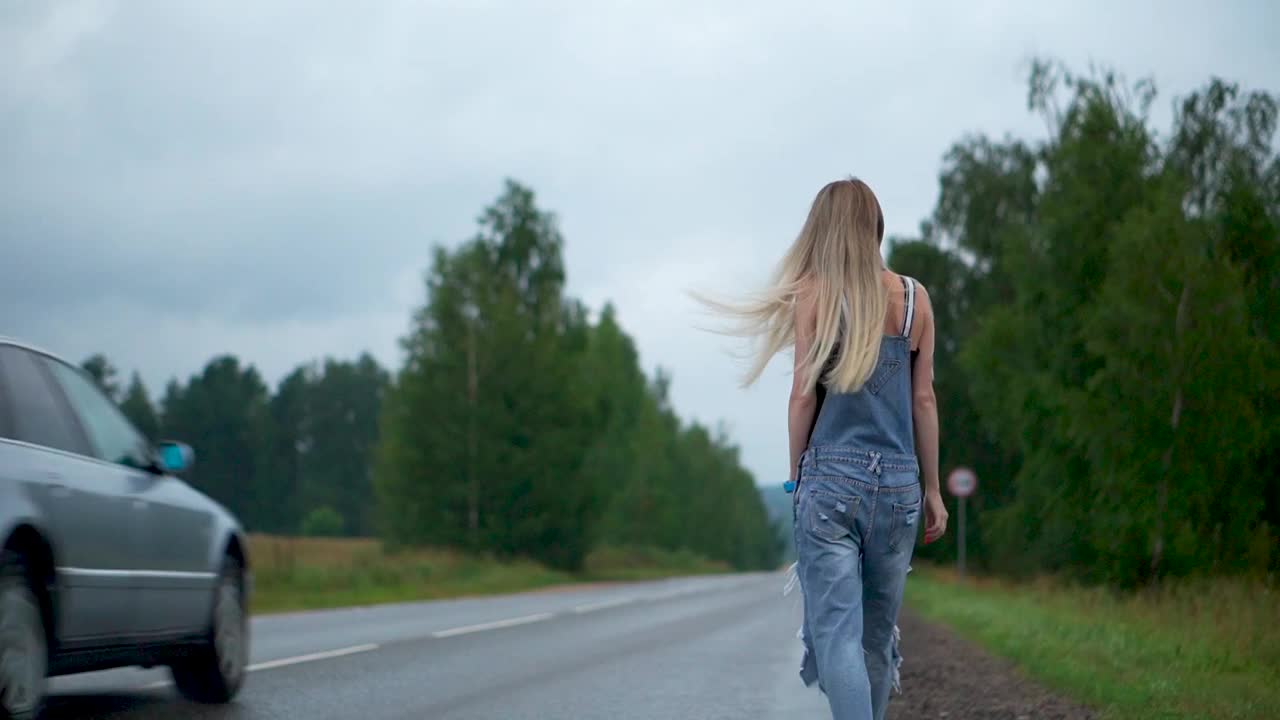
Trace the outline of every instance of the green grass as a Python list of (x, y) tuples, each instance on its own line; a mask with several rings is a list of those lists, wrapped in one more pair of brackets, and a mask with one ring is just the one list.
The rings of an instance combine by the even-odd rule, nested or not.
[(1215, 719), (1280, 718), (1280, 591), (1258, 582), (1225, 579), (1184, 581), (1129, 595), (1046, 580), (1022, 584), (970, 577), (960, 584), (949, 570), (918, 566), (908, 581), (906, 602), (917, 612), (955, 628), (962, 635), (1015, 662), (1045, 684), (1099, 709), (1105, 720), (1210, 718)]
[(516, 592), (578, 583), (636, 580), (727, 571), (727, 567), (692, 554), (649, 549), (602, 548), (589, 556), (582, 574), (564, 573), (527, 560), (506, 562), (445, 549), (418, 549), (388, 554), (375, 539), (324, 539), (254, 536), (250, 538), (250, 556), (254, 578), (253, 611), (257, 614)]
[(657, 579), (679, 575), (711, 574), (731, 571), (727, 564), (711, 561), (690, 551), (672, 551), (647, 547), (605, 547), (596, 550), (587, 557), (583, 577), (588, 580), (599, 581), (631, 581)]

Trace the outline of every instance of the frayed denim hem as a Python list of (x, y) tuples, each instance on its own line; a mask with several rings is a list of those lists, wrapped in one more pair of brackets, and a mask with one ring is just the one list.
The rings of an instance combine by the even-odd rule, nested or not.
[[(802, 651), (799, 673), (800, 678), (806, 687), (813, 687), (819, 680), (813, 649), (806, 639), (803, 622), (796, 634), (797, 639), (801, 641)], [(895, 624), (892, 631), (891, 653), (892, 665), (892, 688), (898, 695), (902, 695), (900, 670), (904, 660), (900, 652), (901, 634), (900, 627)], [(784, 597), (790, 595), (798, 585), (798, 563), (792, 563), (787, 572), (783, 592)], [(913, 569), (908, 565), (907, 574)]]

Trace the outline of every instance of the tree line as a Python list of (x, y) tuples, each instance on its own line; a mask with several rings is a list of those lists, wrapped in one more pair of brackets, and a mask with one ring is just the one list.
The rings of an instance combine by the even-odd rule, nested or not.
[(177, 438), (195, 447), (197, 460), (186, 479), (235, 512), (249, 528), (257, 532), (363, 536), (376, 533), (376, 507), (371, 478), (371, 463), (378, 436), (378, 417), (390, 375), (367, 353), (352, 361), (329, 359), (300, 365), (271, 390), (255, 368), (230, 355), (217, 356), (185, 382), (170, 381), (156, 403), (136, 371), (122, 388), (113, 364), (100, 353), (85, 360), (83, 366), (140, 430), (151, 439)]
[(407, 359), (386, 397), (374, 480), (387, 538), (398, 543), (454, 543), (503, 555), (525, 553), (556, 567), (578, 569), (589, 551), (601, 543), (689, 550), (744, 570), (776, 564), (780, 542), (752, 478), (725, 433), (680, 420), (668, 402), (670, 378), (659, 370), (652, 379), (641, 370), (633, 341), (618, 324), (613, 306), (606, 306), (596, 317), (564, 291), (563, 241), (554, 216), (538, 207), (531, 189), (509, 180), (499, 198), (480, 215), (477, 235), (454, 250), (438, 248), (426, 280), (426, 299), (401, 342)]
[(606, 545), (689, 551), (740, 569), (768, 568), (779, 562), (780, 536), (726, 432), (681, 420), (669, 403), (670, 377), (660, 370), (649, 378), (640, 366), (636, 349), (609, 304), (596, 315), (564, 292), (563, 241), (553, 215), (538, 208), (532, 190), (509, 180), (499, 198), (481, 214), (477, 236), (453, 250), (438, 247), (425, 279), (426, 296), (402, 342), (406, 363), (392, 374), (364, 354), (354, 361), (327, 360), (298, 367), (272, 391), (254, 368), (229, 355), (218, 356), (185, 382), (171, 381), (155, 404), (136, 372), (123, 389), (109, 360), (97, 354), (83, 364), (146, 435), (186, 440), (198, 455), (188, 480), (238, 514), (251, 530), (278, 533), (377, 535), (393, 546), (440, 545), (504, 556), (528, 556), (555, 567), (577, 571), (593, 548)]
[[(971, 557), (993, 570), (1013, 573), (1066, 572), (1084, 579), (1126, 586), (1195, 573), (1274, 573), (1280, 566), (1280, 163), (1273, 145), (1278, 98), (1215, 78), (1175, 104), (1171, 132), (1159, 133), (1148, 116), (1157, 93), (1151, 81), (1130, 82), (1109, 71), (1080, 76), (1057, 63), (1037, 62), (1030, 76), (1028, 106), (1047, 123), (1045, 140), (967, 136), (946, 153), (936, 208), (916, 238), (894, 240), (888, 262), (928, 285), (938, 317), (937, 377), (944, 468), (971, 465), (980, 478), (968, 540)], [(954, 535), (920, 553), (946, 559), (954, 550)]]

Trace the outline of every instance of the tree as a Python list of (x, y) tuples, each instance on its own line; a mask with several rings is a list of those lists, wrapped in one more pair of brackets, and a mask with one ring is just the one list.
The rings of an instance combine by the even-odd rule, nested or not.
[(159, 440), (159, 421), (154, 407), (144, 384), (139, 374), (135, 371), (131, 376), (128, 387), (120, 404), (121, 409), (140, 432), (152, 442)]
[(304, 513), (300, 496), (304, 473), (303, 458), (315, 444), (308, 430), (309, 402), (311, 380), (308, 374), (310, 366), (304, 365), (294, 370), (281, 381), (268, 403), (267, 412), (270, 418), (270, 434), (265, 439), (267, 459), (266, 463), (273, 481), (279, 487), (282, 501), (276, 512), (280, 527), (290, 529), (298, 527)]
[(333, 508), (340, 516), (347, 534), (362, 535), (373, 531), (373, 495), (371, 475), (373, 453), (378, 437), (378, 421), (382, 395), (388, 382), (387, 374), (369, 354), (362, 354), (354, 363), (328, 359), (309, 377), (305, 388), (304, 413), (293, 434), (299, 451), (298, 501), (304, 512), (323, 507)]
[(114, 401), (119, 401), (120, 395), (120, 390), (117, 378), (117, 370), (103, 354), (97, 353), (84, 360), (81, 367), (88, 373), (103, 392)]
[(382, 530), (391, 542), (451, 544), (504, 555), (526, 555), (563, 569), (579, 569), (588, 551), (602, 543), (687, 549), (743, 567), (764, 567), (777, 560), (777, 539), (752, 480), (725, 439), (696, 426), (685, 431), (666, 402), (667, 379), (662, 374), (651, 384), (640, 370), (633, 342), (618, 325), (614, 308), (606, 306), (593, 324), (585, 307), (563, 294), (562, 241), (552, 215), (539, 209), (530, 190), (509, 182), (502, 196), (481, 215), (478, 236), (453, 251), (438, 249), (426, 279), (427, 296), (403, 342), (407, 360), (386, 393), (374, 473)]
[[(1044, 117), (1051, 136), (1042, 143), (967, 137), (948, 154), (938, 206), (918, 241), (894, 242), (891, 264), (929, 284), (939, 319), (937, 382), (944, 436), (943, 465), (973, 464), (985, 481), (976, 503), (978, 559), (1007, 572), (1065, 571), (1122, 586), (1202, 570), (1276, 567), (1277, 559), (1267, 548), (1280, 520), (1276, 441), (1280, 414), (1275, 311), (1280, 308), (1280, 182), (1280, 166), (1270, 142), (1276, 127), (1276, 99), (1215, 80), (1180, 103), (1169, 139), (1162, 143), (1146, 117), (1156, 91), (1146, 80), (1129, 85), (1112, 72), (1080, 78), (1060, 66), (1037, 62), (1031, 78), (1030, 106)], [(949, 542), (921, 553), (948, 554)]]
[(427, 282), (428, 302), (415, 316), (413, 329), (403, 343), (409, 360), (390, 393), (377, 481), (388, 531), (398, 540), (458, 542), (507, 554), (527, 553), (561, 567), (577, 568), (585, 555), (590, 522), (583, 512), (588, 498), (579, 479), (584, 429), (571, 383), (576, 351), (584, 340), (582, 309), (563, 300), (562, 242), (552, 216), (537, 209), (531, 190), (509, 181), (502, 196), (481, 215), (479, 235), (452, 254), (440, 249)]
[(163, 431), (168, 436), (188, 442), (196, 452), (196, 462), (190, 473), (192, 483), (241, 517), (249, 528), (256, 531), (291, 530), (282, 508), (287, 507), (288, 489), (269, 472), (268, 440), (271, 436), (270, 417), (267, 410), (268, 391), (253, 366), (242, 367), (236, 357), (225, 355), (212, 359), (200, 374), (192, 377), (184, 388), (173, 382), (166, 393)]
[(321, 506), (307, 513), (302, 522), (301, 529), (301, 534), (308, 537), (336, 537), (344, 534), (344, 523), (342, 515), (327, 506)]

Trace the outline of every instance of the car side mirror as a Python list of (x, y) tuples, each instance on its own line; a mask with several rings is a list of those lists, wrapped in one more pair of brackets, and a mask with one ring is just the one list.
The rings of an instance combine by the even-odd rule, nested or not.
[(190, 469), (194, 463), (194, 452), (192, 448), (184, 443), (173, 441), (162, 441), (156, 446), (160, 464), (165, 472), (175, 474), (183, 472)]

